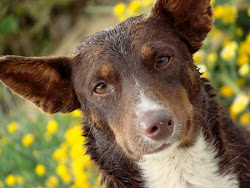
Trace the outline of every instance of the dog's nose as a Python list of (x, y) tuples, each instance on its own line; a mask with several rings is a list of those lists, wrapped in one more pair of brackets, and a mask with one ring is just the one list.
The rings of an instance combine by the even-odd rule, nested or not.
[(172, 134), (174, 126), (174, 124), (173, 120), (171, 116), (167, 111), (163, 110), (159, 110), (157, 111), (149, 111), (144, 114), (142, 118), (141, 117), (140, 127), (143, 133), (148, 137), (154, 140), (158, 140), (167, 138), (168, 137)]

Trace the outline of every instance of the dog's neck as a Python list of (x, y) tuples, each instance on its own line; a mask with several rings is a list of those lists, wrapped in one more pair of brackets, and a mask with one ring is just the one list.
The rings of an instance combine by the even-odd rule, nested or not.
[(145, 182), (145, 187), (150, 188), (165, 188), (166, 186), (172, 188), (211, 188), (220, 187), (235, 188), (239, 187), (237, 177), (233, 174), (219, 174), (219, 164), (218, 166), (219, 161), (216, 157), (217, 153), (216, 148), (213, 147), (213, 143), (207, 143), (202, 133), (200, 133), (196, 142), (193, 146), (186, 148), (180, 147), (179, 143), (175, 143), (165, 150), (161, 152), (143, 157), (143, 158), (139, 163), (140, 168), (142, 169), (143, 177), (146, 181)]

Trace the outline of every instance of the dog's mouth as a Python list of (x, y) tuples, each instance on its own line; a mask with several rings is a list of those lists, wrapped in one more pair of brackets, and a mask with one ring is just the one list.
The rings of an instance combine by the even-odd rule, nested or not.
[[(168, 122), (164, 124), (164, 127), (153, 127), (153, 131), (155, 131), (155, 133), (151, 133), (154, 135), (148, 135), (141, 132), (136, 135), (134, 135), (134, 138), (129, 137), (131, 138), (127, 141), (127, 147), (125, 148), (130, 150), (130, 152), (129, 153), (131, 157), (137, 160), (142, 158), (145, 155), (149, 155), (157, 153), (167, 149), (173, 144), (179, 141), (184, 137), (185, 133), (184, 123), (178, 122), (178, 120), (171, 119), (171, 123)], [(158, 131), (161, 131), (160, 135), (156, 138), (154, 134), (158, 134)], [(161, 125), (163, 124), (158, 123)]]
[(150, 154), (152, 154), (160, 152), (168, 148), (171, 144), (164, 143), (166, 144), (163, 144), (159, 147), (157, 148), (153, 151), (147, 153), (147, 155)]

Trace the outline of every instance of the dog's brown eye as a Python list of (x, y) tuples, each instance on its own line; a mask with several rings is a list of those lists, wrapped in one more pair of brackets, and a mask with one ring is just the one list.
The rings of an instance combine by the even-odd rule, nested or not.
[(168, 56), (162, 56), (164, 57), (159, 57), (157, 60), (156, 67), (159, 68), (163, 67), (164, 66), (169, 63), (170, 59), (170, 57)]
[(108, 84), (104, 83), (101, 83), (99, 84), (95, 87), (94, 92), (100, 94), (104, 94), (108, 92), (109, 91), (109, 87)]

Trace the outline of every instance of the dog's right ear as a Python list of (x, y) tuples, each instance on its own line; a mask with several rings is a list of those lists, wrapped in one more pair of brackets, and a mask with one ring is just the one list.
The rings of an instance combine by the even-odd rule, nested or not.
[(34, 103), (44, 111), (50, 113), (54, 113), (58, 112), (67, 113), (79, 108), (81, 108), (74, 91), (73, 86), (71, 79), (71, 67), (72, 57), (40, 57), (42, 58), (31, 57), (7, 56), (5, 57), (0, 57), (0, 81), (2, 82), (13, 91), (26, 99), (27, 99)]
[(190, 49), (191, 53), (195, 53), (202, 45), (203, 40), (204, 40), (208, 33), (211, 29), (213, 24), (212, 10), (212, 6), (210, 4), (210, 0), (156, 0), (155, 4), (151, 9), (149, 14), (148, 14), (147, 18), (158, 17), (164, 20), (169, 19), (169, 18), (173, 20), (173, 25), (178, 32), (186, 39), (190, 45)]

